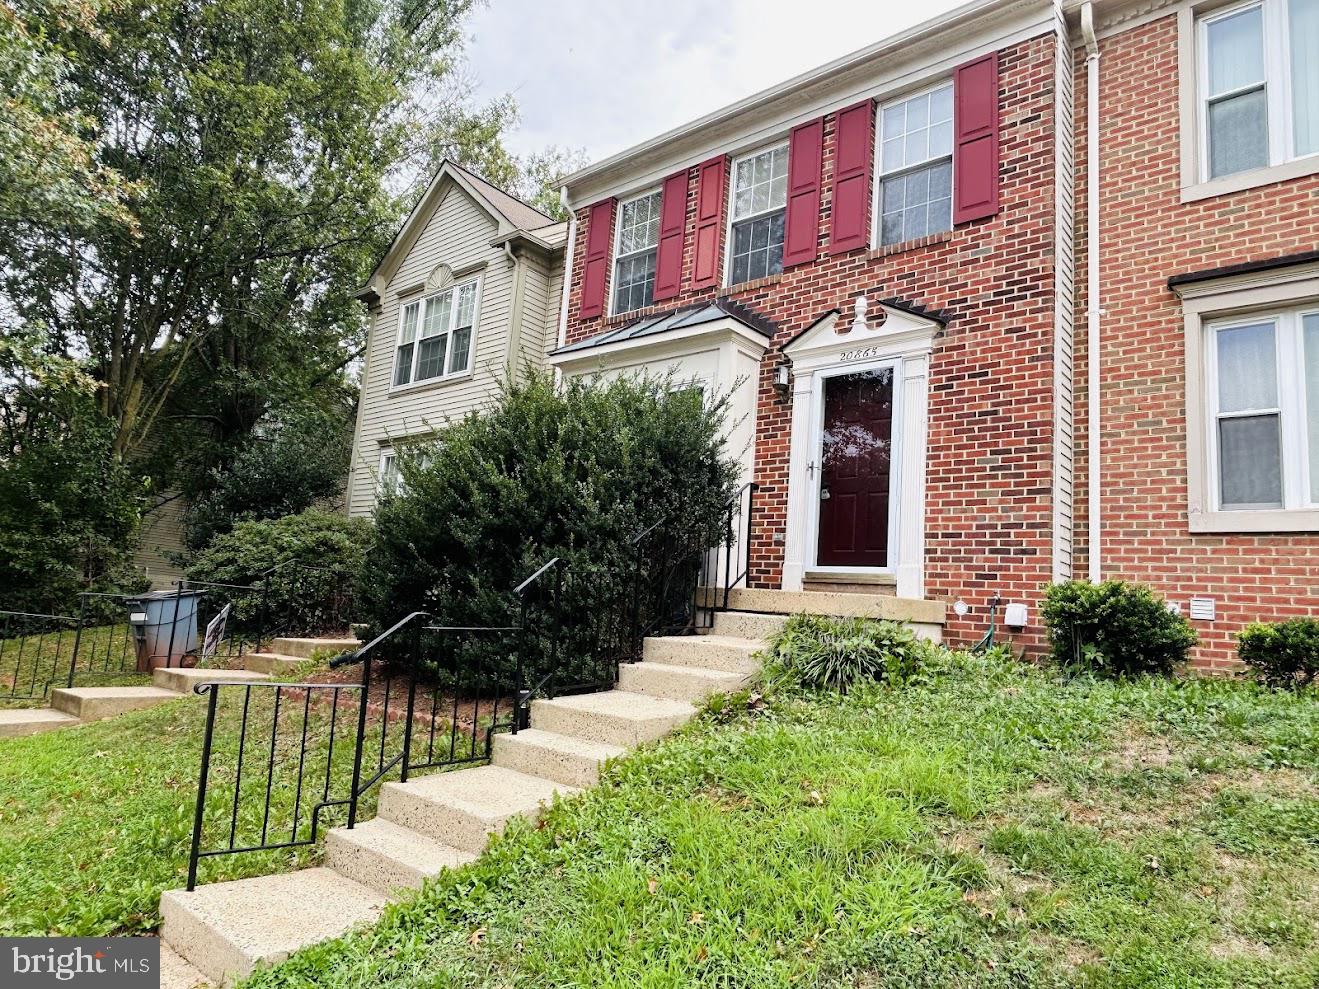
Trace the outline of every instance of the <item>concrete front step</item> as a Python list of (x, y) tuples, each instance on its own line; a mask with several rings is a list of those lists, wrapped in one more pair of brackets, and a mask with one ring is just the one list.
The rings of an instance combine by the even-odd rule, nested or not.
[(755, 656), (763, 647), (763, 643), (755, 640), (716, 635), (648, 637), (643, 642), (643, 662), (673, 666), (682, 666), (744, 674), (755, 673), (762, 663)]
[(304, 659), (309, 658), (316, 652), (331, 652), (336, 655), (357, 650), (364, 644), (355, 638), (324, 638), (278, 637), (271, 642), (271, 652), (285, 656), (296, 657)]
[(209, 989), (213, 985), (200, 971), (190, 964), (162, 941), (160, 945), (160, 956), (159, 979), (160, 989)]
[(749, 682), (750, 674), (686, 666), (677, 666), (651, 662), (630, 663), (619, 666), (619, 689), (661, 698), (698, 703), (703, 701), (712, 694), (736, 692)]
[(568, 795), (577, 792), (578, 788), (518, 772), (501, 766), (486, 766), (420, 777), (405, 783), (385, 783), (381, 790), (378, 805), (378, 816), (464, 851), (479, 853), (485, 846), (490, 834), (502, 832), (510, 819), (520, 815), (535, 819), (557, 794)]
[(436, 841), (418, 832), (381, 818), (374, 818), (351, 829), (337, 828), (328, 832), (325, 850), (325, 864), (342, 875), (387, 896), (407, 888), (419, 888), (426, 879), (436, 876), (445, 868), (453, 868), (474, 860), (475, 854)]
[(764, 644), (781, 630), (789, 615), (729, 611), (715, 613), (711, 634), (716, 636), (746, 639)]
[(575, 787), (587, 787), (597, 783), (600, 768), (606, 760), (625, 754), (626, 749), (621, 746), (589, 741), (581, 738), (530, 728), (514, 734), (502, 733), (493, 736), (492, 764)]
[(243, 658), (243, 666), (246, 671), (259, 673), (277, 677), (295, 674), (307, 661), (304, 657), (291, 656), (272, 653), (257, 652), (246, 654)]
[(200, 886), (191, 893), (179, 889), (161, 895), (162, 939), (207, 979), (226, 986), (249, 974), (259, 963), (274, 964), (302, 947), (342, 935), (356, 925), (375, 921), (386, 901), (379, 893), (324, 867), (295, 872)]
[(686, 702), (659, 698), (621, 690), (534, 700), (531, 707), (531, 723), (538, 729), (563, 735), (575, 736), (590, 741), (629, 747), (659, 738), (683, 724), (695, 715), (697, 708)]
[(210, 682), (233, 683), (246, 683), (259, 682), (270, 678), (265, 674), (243, 670), (157, 667), (153, 672), (152, 678), (155, 686), (178, 693), (192, 694), (194, 685)]
[(153, 707), (162, 703), (179, 699), (179, 693), (156, 686), (124, 686), (116, 687), (61, 688), (51, 691), (51, 703), (55, 709), (84, 722), (96, 721), (133, 711)]
[(728, 606), (730, 610), (774, 614), (806, 613), (847, 617), (856, 616), (914, 623), (942, 625), (945, 621), (946, 607), (943, 602), (926, 600), (842, 592), (799, 591), (795, 592), (767, 589), (733, 588), (729, 594)]
[(80, 723), (79, 719), (63, 712), (47, 708), (36, 708), (14, 709), (0, 708), (0, 737), (13, 737), (24, 736), (76, 725)]

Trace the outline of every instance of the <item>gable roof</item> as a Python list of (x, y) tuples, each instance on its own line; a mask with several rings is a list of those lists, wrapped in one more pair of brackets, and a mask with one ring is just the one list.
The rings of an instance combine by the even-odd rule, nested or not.
[(358, 298), (370, 305), (380, 298), (384, 288), (416, 241), (437, 207), (445, 189), (455, 185), (492, 218), (497, 226), (496, 241), (509, 239), (516, 234), (534, 230), (532, 241), (553, 248), (564, 240), (557, 229), (567, 226), (520, 200), (470, 171), (446, 159), (432, 178), (426, 189), (390, 243), (383, 257), (362, 288), (356, 293)]
[(529, 230), (556, 222), (549, 215), (515, 197), (460, 165), (446, 160), (444, 164), (467, 177), (482, 193), (494, 208), (499, 211), (515, 228)]

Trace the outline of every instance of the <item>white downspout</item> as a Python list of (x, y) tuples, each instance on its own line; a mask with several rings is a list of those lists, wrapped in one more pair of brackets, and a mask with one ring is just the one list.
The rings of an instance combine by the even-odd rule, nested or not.
[(564, 271), (561, 296), (557, 342), (556, 347), (563, 347), (566, 342), (566, 336), (572, 268), (575, 250), (575, 241), (577, 233), (577, 220), (565, 186), (560, 189), (560, 201), (569, 216), (568, 236), (565, 250)]
[(1103, 311), (1100, 299), (1099, 217), (1100, 209), (1099, 50), (1095, 34), (1092, 3), (1088, 0), (1081, 6), (1081, 27), (1087, 51), (1087, 277), (1087, 360), (1088, 560), (1088, 577), (1091, 582), (1101, 581), (1101, 535), (1102, 531), (1100, 445), (1100, 328)]

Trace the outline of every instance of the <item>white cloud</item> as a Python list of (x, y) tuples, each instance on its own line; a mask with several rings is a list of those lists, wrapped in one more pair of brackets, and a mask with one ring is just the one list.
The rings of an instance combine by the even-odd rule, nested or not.
[(808, 17), (802, 17), (802, 4), (763, 0), (614, 0), (608, 3), (597, 0), (494, 0), (471, 20), (470, 60), (483, 96), (513, 91), (522, 109), (522, 124), (508, 143), (520, 153), (553, 145), (583, 147), (595, 161), (792, 76), (905, 29), (955, 6), (957, 0), (930, 0), (925, 5), (888, 0), (827, 0), (813, 4)]

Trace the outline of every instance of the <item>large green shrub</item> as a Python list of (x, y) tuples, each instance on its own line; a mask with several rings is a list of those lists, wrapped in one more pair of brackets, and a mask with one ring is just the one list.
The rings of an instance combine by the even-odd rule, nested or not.
[(771, 685), (789, 682), (812, 688), (829, 688), (845, 692), (854, 683), (865, 680), (899, 682), (918, 669), (927, 648), (907, 627), (896, 623), (855, 617), (845, 618), (801, 614), (792, 616), (772, 641), (764, 673), (765, 681)]
[(376, 511), (376, 537), (365, 564), (360, 595), (363, 612), (375, 628), (385, 628), (410, 611), (424, 610), (449, 625), (503, 626), (519, 620), (513, 588), (551, 558), (560, 557), (577, 576), (564, 584), (572, 605), (565, 633), (582, 633), (582, 641), (566, 650), (568, 656), (617, 633), (608, 624), (619, 594), (638, 564), (631, 537), (646, 527), (658, 524), (646, 550), (648, 571), (662, 570), (678, 546), (677, 534), (703, 528), (713, 532), (737, 472), (723, 444), (726, 401), (714, 396), (704, 402), (665, 379), (569, 380), (557, 386), (549, 375), (530, 372), (523, 382), (506, 385), (496, 405), (451, 424), (424, 447), (401, 456), (402, 494), (384, 498)]
[(1165, 603), (1147, 587), (1120, 581), (1106, 581), (1095, 584), (1081, 580), (1051, 585), (1046, 591), (1042, 611), (1055, 661), (1067, 666), (1090, 669), (1111, 676), (1127, 676), (1145, 673), (1169, 674), (1177, 664), (1183, 663), (1198, 640), (1187, 618), (1169, 610)]
[(239, 522), (232, 531), (217, 538), (187, 566), (186, 576), (192, 581), (254, 588), (249, 591), (221, 587), (207, 593), (232, 603), (236, 627), (252, 633), (264, 622), (264, 630), (300, 634), (343, 631), (348, 617), (344, 596), (354, 589), (371, 535), (370, 522), (312, 508), (302, 513), (273, 520)]
[(1262, 682), (1276, 688), (1299, 688), (1314, 682), (1319, 673), (1319, 618), (1298, 618), (1276, 623), (1253, 623), (1238, 635), (1238, 655)]

